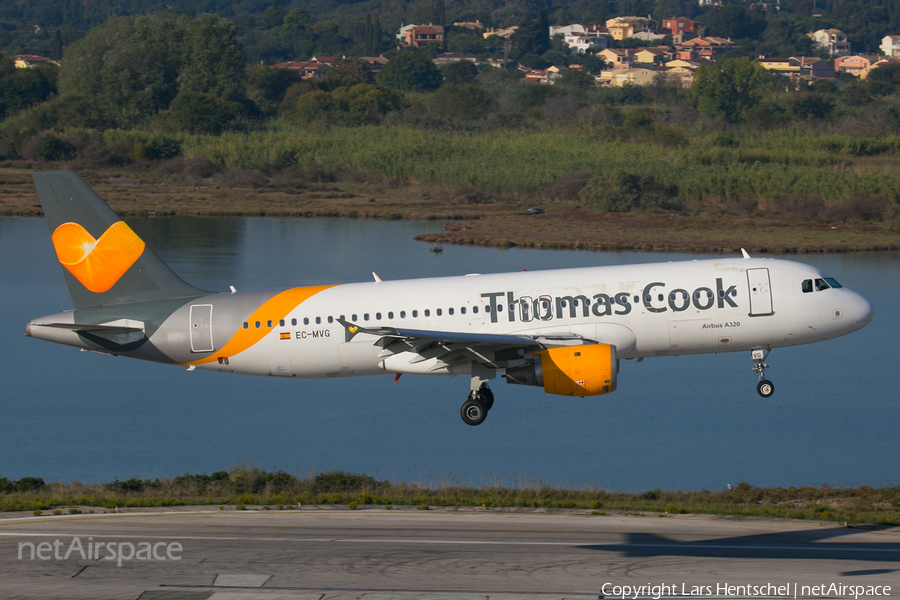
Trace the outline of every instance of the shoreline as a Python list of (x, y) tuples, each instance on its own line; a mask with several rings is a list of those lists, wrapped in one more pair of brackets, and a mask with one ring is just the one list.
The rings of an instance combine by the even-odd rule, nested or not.
[[(323, 183), (295, 182), (259, 187), (227, 187), (223, 185), (192, 185), (188, 182), (171, 180), (155, 172), (110, 176), (108, 172), (80, 171), (84, 179), (122, 217), (194, 216), (199, 217), (248, 216), (390, 220), (442, 220), (444, 232), (417, 235), (415, 239), (433, 244), (475, 245), (487, 247), (603, 251), (627, 251), (726, 254), (740, 253), (742, 248), (753, 254), (802, 254), (900, 250), (900, 228), (889, 222), (851, 222), (799, 221), (793, 216), (763, 211), (741, 214), (713, 207), (676, 212), (659, 209), (612, 213), (576, 207), (569, 203), (531, 197), (499, 196), (487, 202), (446, 190), (415, 184), (390, 186), (367, 183)], [(31, 183), (31, 169), (0, 168), (0, 216), (43, 216)], [(544, 214), (531, 214), (528, 209), (540, 207)]]

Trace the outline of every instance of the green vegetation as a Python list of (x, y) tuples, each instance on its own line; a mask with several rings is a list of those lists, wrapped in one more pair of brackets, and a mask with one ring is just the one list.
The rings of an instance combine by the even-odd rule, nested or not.
[[(830, 3), (814, 18), (806, 0), (786, 0), (778, 13), (731, 5), (705, 10), (686, 2), (605, 2), (598, 7), (575, 5), (549, 12), (512, 3), (486, 13), (478, 6), (417, 0), (404, 9), (367, 3), (305, 6), (261, 0), (222, 6), (219, 15), (197, 14), (206, 8), (191, 0), (176, 2), (169, 11), (136, 14), (155, 7), (138, 0), (120, 0), (78, 11), (55, 0), (38, 0), (34, 6), (0, 9), (0, 48), (14, 45), (22, 18), (60, 28), (46, 38), (65, 51), (60, 68), (14, 69), (10, 60), (0, 55), (0, 162), (31, 168), (99, 169), (160, 174), (199, 189), (283, 190), (296, 198), (277, 207), (251, 206), (253, 213), (405, 217), (418, 212), (338, 203), (309, 207), (323, 195), (339, 201), (356, 194), (384, 198), (376, 189), (405, 187), (432, 203), (427, 216), (497, 217), (534, 202), (576, 215), (585, 224), (600, 215), (699, 215), (722, 210), (754, 225), (766, 218), (827, 229), (850, 222), (861, 237), (871, 228), (882, 237), (870, 244), (836, 240), (837, 247), (895, 247), (900, 225), (900, 65), (879, 66), (864, 82), (842, 75), (841, 88), (828, 81), (797, 85), (747, 59), (760, 54), (810, 53), (808, 30), (854, 22), (853, 35), (866, 40), (900, 25), (900, 1)], [(573, 20), (596, 22), (617, 14), (644, 14), (655, 10), (655, 17), (682, 14), (705, 22), (708, 32), (735, 38), (740, 48), (695, 74), (694, 89), (688, 93), (660, 76), (653, 85), (598, 89), (589, 75), (605, 67), (599, 56), (572, 57), (559, 38), (548, 39), (548, 24)], [(532, 66), (581, 62), (584, 68), (568, 70), (553, 86), (523, 83), (518, 69), (495, 68), (504, 52), (503, 43), (459, 28), (448, 28), (447, 48), (479, 53), (478, 61), (436, 67), (430, 57), (438, 46), (396, 52), (386, 30), (404, 22), (479, 18), (487, 26), (521, 25), (506, 49), (513, 60)], [(620, 246), (620, 242), (577, 237), (564, 241), (534, 230), (520, 237), (500, 233), (492, 240), (457, 239), (463, 243)], [(302, 80), (297, 72), (256, 66), (257, 62), (343, 54), (322, 77)], [(225, 194), (218, 194), (192, 210), (213, 214), (244, 209), (218, 206)], [(190, 199), (181, 191), (167, 196), (165, 212), (177, 214)], [(378, 74), (359, 56), (384, 52), (390, 59)], [(759, 248), (793, 248), (781, 238), (759, 240)], [(86, 33), (54, 34), (78, 22)], [(434, 210), (434, 197), (446, 205)]]
[(497, 483), (476, 488), (448, 480), (435, 485), (380, 481), (367, 475), (341, 472), (326, 472), (299, 477), (282, 471), (268, 472), (255, 466), (240, 465), (210, 475), (194, 474), (151, 480), (132, 479), (99, 485), (52, 483), (36, 489), (12, 481), (8, 491), (0, 492), (0, 511), (33, 511), (52, 510), (56, 514), (84, 512), (83, 507), (119, 508), (188, 505), (230, 505), (239, 510), (274, 506), (278, 510), (305, 505), (331, 504), (356, 509), (366, 506), (380, 506), (387, 509), (402, 505), (423, 510), (445, 506), (462, 506), (492, 508), (515, 507), (550, 509), (578, 509), (590, 514), (654, 513), (672, 515), (691, 513), (793, 518), (840, 522), (900, 525), (900, 486), (878, 488), (864, 487), (848, 488), (818, 487), (759, 488), (743, 482), (728, 490), (683, 492), (654, 489), (632, 494), (589, 488), (552, 487), (537, 481), (525, 482), (518, 486), (507, 486)]

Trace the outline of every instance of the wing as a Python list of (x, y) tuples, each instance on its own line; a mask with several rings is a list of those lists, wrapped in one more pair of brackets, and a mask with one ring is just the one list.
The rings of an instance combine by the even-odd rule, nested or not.
[(377, 358), (383, 359), (402, 353), (411, 353), (409, 363), (414, 364), (433, 359), (439, 360), (433, 369), (438, 370), (456, 362), (470, 360), (493, 369), (505, 368), (497, 363), (520, 358), (526, 354), (540, 351), (549, 347), (575, 345), (594, 342), (576, 335), (546, 336), (465, 333), (397, 328), (365, 328), (338, 318), (339, 323), (345, 328), (345, 341), (349, 341), (360, 334), (374, 337), (374, 345), (383, 348)]

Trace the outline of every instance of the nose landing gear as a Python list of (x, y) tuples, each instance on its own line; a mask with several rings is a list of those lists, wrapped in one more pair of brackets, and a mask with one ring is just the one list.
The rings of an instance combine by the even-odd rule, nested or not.
[(471, 426), (475, 426), (481, 424), (485, 419), (494, 402), (494, 395), (486, 383), (482, 383), (478, 389), (471, 391), (465, 403), (462, 405), (460, 413), (463, 422)]
[(773, 395), (775, 387), (773, 383), (765, 379), (764, 369), (769, 367), (764, 362), (770, 351), (768, 350), (757, 349), (752, 351), (752, 357), (753, 365), (752, 369), (758, 376), (757, 392), (762, 397), (767, 398)]

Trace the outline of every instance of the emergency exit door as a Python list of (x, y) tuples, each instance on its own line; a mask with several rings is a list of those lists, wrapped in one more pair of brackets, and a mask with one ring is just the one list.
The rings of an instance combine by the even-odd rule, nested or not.
[(774, 314), (770, 282), (769, 272), (768, 268), (747, 269), (747, 274), (750, 297), (750, 311), (749, 316), (768, 316)]
[(191, 351), (196, 353), (203, 352), (210, 352), (214, 350), (212, 335), (211, 319), (212, 305), (192, 305), (190, 310), (191, 344)]

